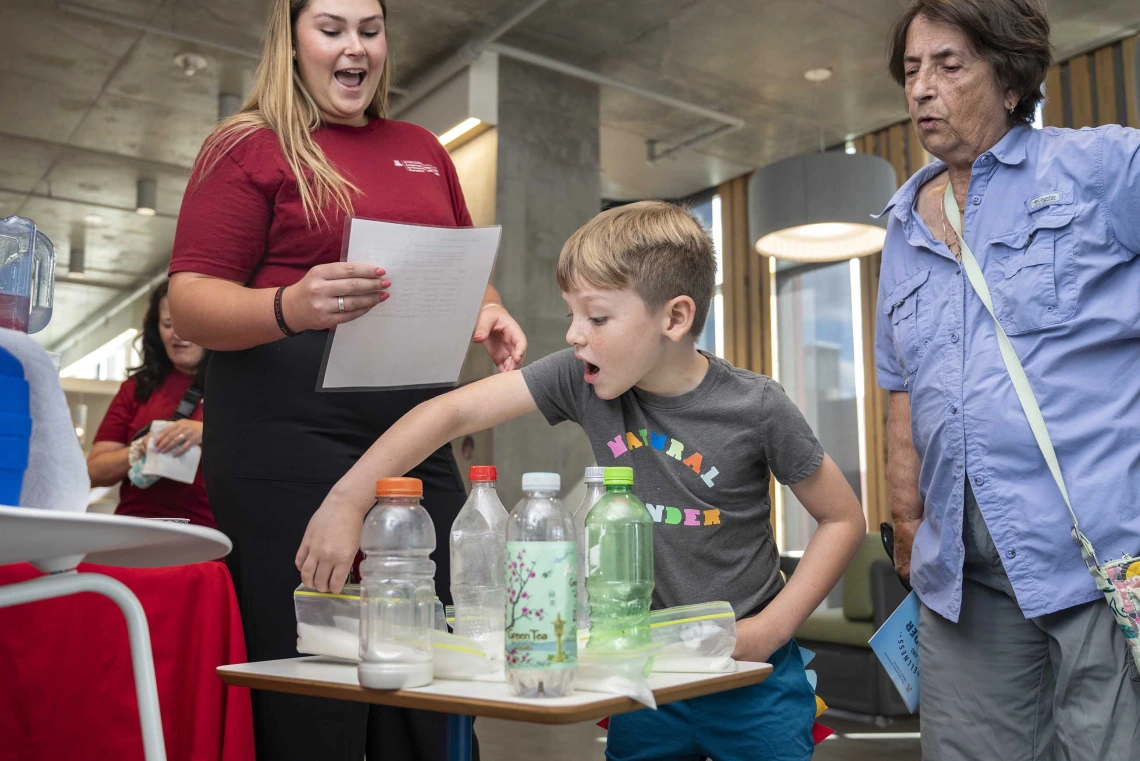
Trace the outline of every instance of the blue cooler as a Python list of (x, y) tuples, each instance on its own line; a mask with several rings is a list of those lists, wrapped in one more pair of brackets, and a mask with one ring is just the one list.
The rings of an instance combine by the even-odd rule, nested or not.
[(19, 506), (24, 475), (28, 464), (32, 422), (29, 410), (29, 389), (21, 363), (7, 351), (0, 347), (0, 505)]

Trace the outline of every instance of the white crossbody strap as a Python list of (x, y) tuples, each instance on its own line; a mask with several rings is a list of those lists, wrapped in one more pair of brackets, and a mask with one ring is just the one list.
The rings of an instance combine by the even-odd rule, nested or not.
[(1060, 491), (1072, 518), (1074, 527), (1079, 532), (1078, 520), (1072, 508), (1069, 496), (1060, 469), (1058, 460), (1037, 401), (1021, 363), (1007, 335), (995, 314), (989, 289), (981, 269), (964, 238), (959, 210), (953, 194), (952, 186), (948, 183), (943, 199), (945, 213), (959, 240), (963, 267), (971, 284), (993, 319), (1001, 354), (1017, 395), (1041, 452)]

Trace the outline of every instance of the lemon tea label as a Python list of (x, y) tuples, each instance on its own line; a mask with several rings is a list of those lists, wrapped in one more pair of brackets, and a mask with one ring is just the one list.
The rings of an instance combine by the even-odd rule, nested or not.
[(565, 669), (577, 666), (577, 638), (575, 621), (577, 604), (577, 555), (575, 542), (507, 542), (505, 655), (507, 667), (513, 669)]

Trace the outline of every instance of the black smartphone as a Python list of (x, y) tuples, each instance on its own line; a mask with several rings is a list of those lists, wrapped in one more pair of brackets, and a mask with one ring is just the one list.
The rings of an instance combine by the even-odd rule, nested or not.
[(880, 534), (886, 553), (894, 565), (894, 536), (893, 527), (890, 523), (884, 522), (880, 524)]

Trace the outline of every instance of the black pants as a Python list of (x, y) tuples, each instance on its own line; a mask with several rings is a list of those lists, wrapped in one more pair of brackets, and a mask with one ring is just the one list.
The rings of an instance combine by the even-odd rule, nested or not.
[[(297, 657), (295, 613), (291, 594), (301, 581), (293, 562), (309, 520), (331, 488), (377, 438), (407, 411), (440, 391), (315, 392), (316, 381), (327, 333), (311, 332), (241, 352), (214, 352), (208, 369), (203, 448), (205, 483), (218, 528), (234, 542), (228, 561), (241, 610), (249, 661)], [(252, 693), (256, 750), (259, 761), (358, 761), (366, 752), (369, 761), (437, 761), (443, 754), (444, 718), (441, 714), (258, 691)], [(451, 524), (467, 496), (448, 444), (407, 475), (424, 480), (424, 505), (431, 515), (436, 529), (436, 591), (445, 604), (450, 604), (448, 538)]]

